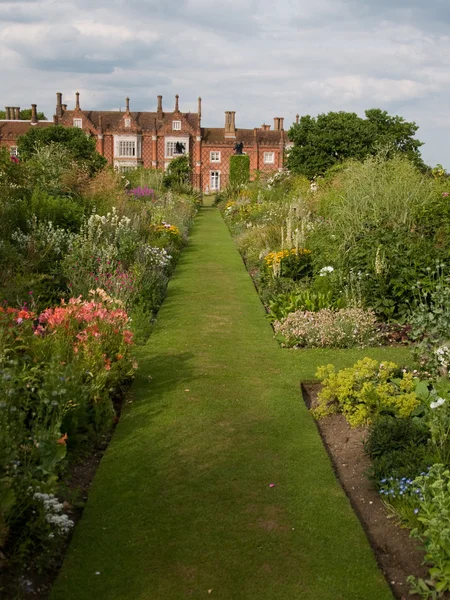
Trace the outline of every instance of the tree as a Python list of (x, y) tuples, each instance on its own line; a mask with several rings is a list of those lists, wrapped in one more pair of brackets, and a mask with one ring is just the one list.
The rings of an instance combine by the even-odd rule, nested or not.
[(294, 144), (288, 154), (287, 165), (292, 172), (305, 175), (309, 178), (324, 174), (327, 169), (350, 158), (362, 160), (369, 155), (374, 155), (383, 147), (391, 154), (398, 152), (405, 154), (419, 167), (425, 167), (418, 150), (423, 143), (413, 138), (418, 128), (417, 124), (406, 122), (402, 117), (389, 115), (378, 108), (365, 111), (366, 119), (359, 117), (356, 113), (340, 112), (332, 112), (321, 114), (314, 118), (309, 115), (301, 117), (299, 123), (292, 126), (288, 133), (289, 138)]
[(247, 155), (242, 155), (238, 154), (230, 157), (230, 167), (229, 182), (231, 186), (234, 186), (248, 183), (250, 178), (250, 157)]
[[(27, 109), (24, 109), (20, 111), (20, 119), (23, 120), (31, 120), (31, 108)], [(47, 120), (47, 118), (43, 112), (37, 112), (37, 119), (40, 120)], [(6, 115), (5, 111), (1, 110), (0, 111), (0, 119), (4, 120), (5, 118), (6, 120)]]
[(79, 128), (64, 127), (59, 125), (42, 128), (36, 127), (30, 128), (28, 132), (18, 138), (18, 152), (21, 160), (29, 160), (40, 146), (47, 146), (53, 143), (61, 144), (67, 148), (76, 162), (87, 166), (90, 172), (94, 173), (102, 169), (107, 163), (106, 159), (97, 152), (95, 138), (87, 137), (85, 132)]
[(164, 175), (163, 183), (168, 188), (180, 189), (181, 188), (190, 187), (191, 183), (191, 175), (192, 171), (188, 154), (184, 154), (184, 155), (174, 158), (170, 162)]

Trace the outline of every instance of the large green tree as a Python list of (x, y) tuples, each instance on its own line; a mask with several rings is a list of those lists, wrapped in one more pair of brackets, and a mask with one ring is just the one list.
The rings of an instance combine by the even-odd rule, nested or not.
[(89, 169), (91, 174), (103, 168), (107, 163), (106, 159), (97, 152), (95, 138), (88, 137), (82, 129), (73, 127), (64, 127), (59, 125), (42, 128), (36, 127), (29, 128), (29, 131), (18, 139), (18, 152), (21, 159), (26, 161), (31, 158), (40, 146), (45, 146), (55, 143), (61, 144), (69, 150), (74, 160), (80, 164), (85, 164)]
[(343, 112), (331, 112), (313, 117), (306, 115), (290, 128), (288, 135), (294, 145), (289, 152), (287, 166), (292, 172), (305, 175), (309, 178), (324, 174), (330, 167), (352, 158), (362, 160), (369, 155), (374, 155), (382, 148), (391, 153), (400, 152), (405, 154), (419, 166), (424, 168), (419, 149), (423, 143), (413, 137), (419, 127), (413, 122), (406, 122), (401, 116), (391, 116), (385, 111), (378, 109), (373, 109), (365, 111), (365, 118), (361, 118), (355, 113)]

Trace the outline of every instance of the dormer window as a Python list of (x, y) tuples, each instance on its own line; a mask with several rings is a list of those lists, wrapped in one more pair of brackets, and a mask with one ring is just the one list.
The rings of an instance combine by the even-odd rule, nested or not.
[(172, 122), (172, 129), (175, 131), (180, 131), (181, 129), (181, 121), (177, 120)]
[(127, 128), (131, 127), (131, 119), (129, 118), (125, 118), (125, 127)]
[(74, 118), (73, 121), (73, 127), (82, 128), (82, 119), (78, 118)]

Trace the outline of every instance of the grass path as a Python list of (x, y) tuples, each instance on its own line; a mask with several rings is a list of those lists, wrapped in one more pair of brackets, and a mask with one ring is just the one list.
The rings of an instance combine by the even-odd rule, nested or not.
[[(224, 600), (387, 600), (393, 598), (374, 560), (364, 534), (335, 478), (313, 422), (303, 404), (299, 389), (299, 380), (313, 377), (317, 365), (331, 361), (344, 366), (361, 356), (361, 352), (289, 351), (278, 348), (252, 283), (217, 208), (203, 208), (196, 222), (188, 248), (184, 251), (159, 316), (158, 324), (147, 345), (139, 350), (140, 374), (133, 387), (133, 404), (127, 408), (99, 468), (82, 519), (75, 532), (64, 566), (51, 595), (52, 600), (174, 600), (212, 598)], [(365, 354), (392, 359), (405, 352), (379, 349)]]

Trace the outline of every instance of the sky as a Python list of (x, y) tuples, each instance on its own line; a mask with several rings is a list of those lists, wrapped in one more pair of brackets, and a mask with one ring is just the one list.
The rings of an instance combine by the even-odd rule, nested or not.
[(0, 106), (29, 107), (34, 102), (50, 119), (55, 111), (56, 92), (63, 92), (63, 102), (74, 108), (76, 90), (80, 92), (81, 108), (88, 110), (117, 110), (125, 107), (125, 97), (130, 96), (130, 110), (156, 110), (156, 95), (163, 94), (163, 108), (173, 110), (175, 93), (180, 95), (180, 110), (196, 112), (198, 95), (202, 97), (202, 122), (204, 126), (219, 127), (224, 125), (224, 110), (236, 110), (236, 127), (250, 128), (273, 122), (273, 117), (284, 117), (287, 130), (297, 114), (314, 116), (331, 111), (351, 111), (363, 116), (366, 109), (380, 108), (419, 125), (416, 137), (423, 142), (422, 155), (426, 163), (433, 166), (440, 162), (450, 172), (450, 1), (444, 0), (218, 0), (0, 0)]

